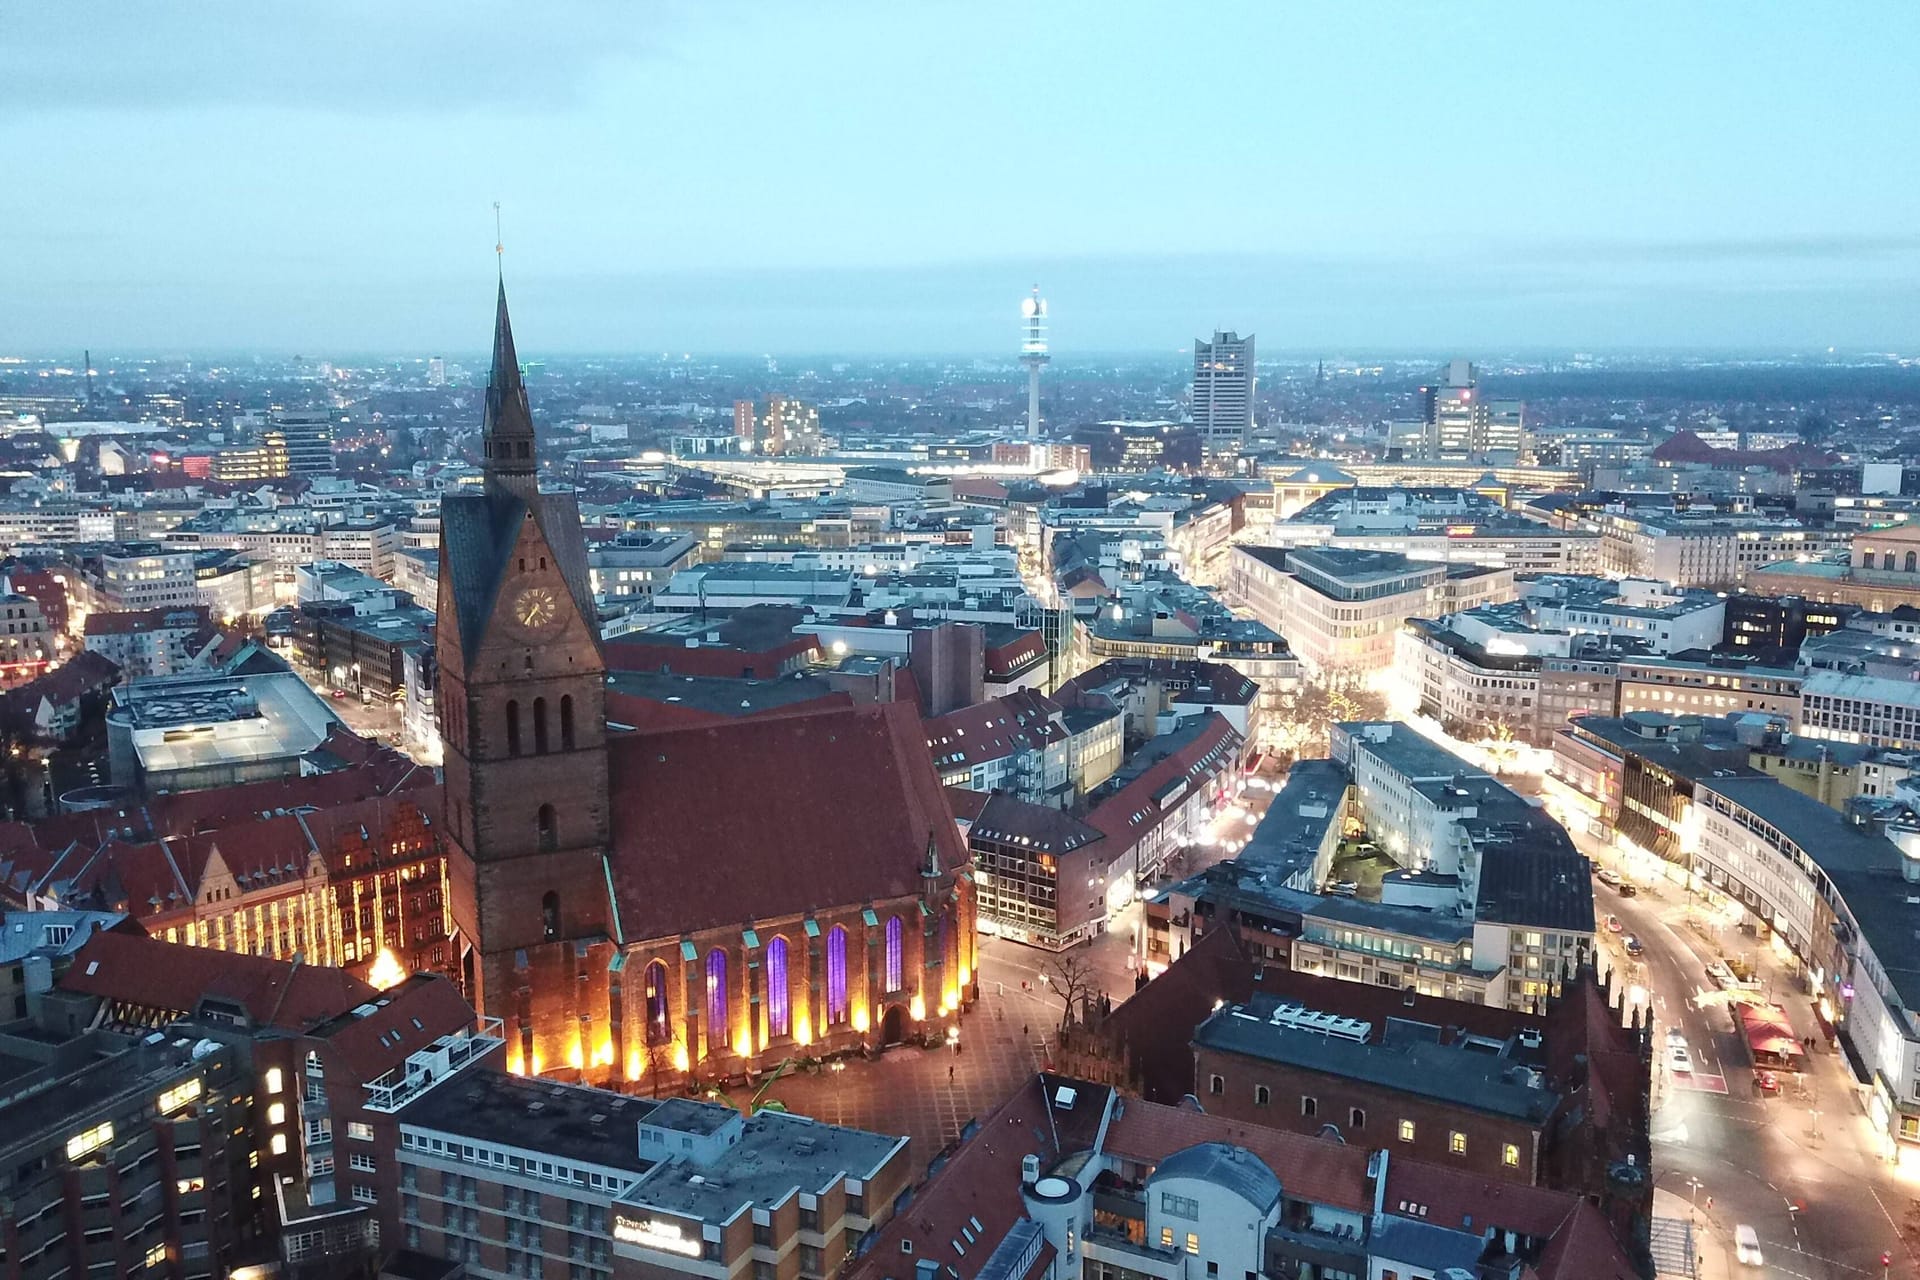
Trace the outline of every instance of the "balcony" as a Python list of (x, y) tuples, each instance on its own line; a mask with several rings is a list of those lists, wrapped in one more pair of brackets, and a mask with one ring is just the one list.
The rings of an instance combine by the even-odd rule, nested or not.
[(433, 1086), (504, 1043), (503, 1024), (499, 1018), (480, 1018), (474, 1032), (445, 1037), (426, 1049), (411, 1055), (405, 1064), (368, 1087), (367, 1110), (391, 1114)]

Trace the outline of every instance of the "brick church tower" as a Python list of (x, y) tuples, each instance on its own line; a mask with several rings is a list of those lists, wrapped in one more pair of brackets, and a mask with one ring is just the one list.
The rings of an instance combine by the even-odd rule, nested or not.
[(540, 494), (533, 423), (516, 355), (502, 282), (484, 421), (484, 485), (480, 493), (449, 493), (442, 501), (436, 638), (452, 907), (463, 980), (475, 1008), (504, 1021), (510, 1059), (530, 1069), (563, 1063), (604, 1018), (607, 953), (588, 954), (617, 942), (608, 875), (609, 817), (605, 674), (577, 503), (571, 494)]

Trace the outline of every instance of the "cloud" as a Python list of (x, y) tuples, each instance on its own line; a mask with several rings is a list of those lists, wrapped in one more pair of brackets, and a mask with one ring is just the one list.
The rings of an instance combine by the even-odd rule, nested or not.
[(0, 105), (37, 111), (194, 109), (232, 105), (367, 116), (400, 111), (455, 113), (505, 106), (519, 110), (563, 108), (585, 99), (602, 70), (619, 61), (661, 55), (682, 11), (678, 0), (544, 0), (535, 7), (501, 0), (343, 0), (331, 4), (166, 0), (134, 4), (86, 0), (79, 3), (10, 5), (0, 43)]

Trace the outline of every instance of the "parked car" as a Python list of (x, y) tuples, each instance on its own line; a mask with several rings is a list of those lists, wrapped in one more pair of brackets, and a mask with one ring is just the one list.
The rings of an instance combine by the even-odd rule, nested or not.
[(1722, 960), (1716, 960), (1707, 965), (1706, 970), (1708, 976), (1718, 987), (1725, 988), (1734, 986), (1737, 980), (1731, 969)]
[(1691, 1060), (1689, 1050), (1682, 1044), (1669, 1046), (1668, 1063), (1670, 1071), (1677, 1075), (1691, 1075)]
[(1629, 956), (1637, 957), (1644, 954), (1645, 948), (1636, 935), (1628, 934), (1623, 941), (1623, 948)]
[(1358, 887), (1357, 882), (1347, 881), (1337, 881), (1329, 884), (1326, 891), (1332, 895), (1346, 897), (1353, 897), (1357, 895)]
[(1770, 1070), (1760, 1069), (1755, 1071), (1754, 1082), (1756, 1087), (1761, 1093), (1772, 1094), (1779, 1093), (1780, 1083), (1775, 1073)]
[(1758, 1267), (1763, 1265), (1763, 1258), (1756, 1231), (1748, 1224), (1738, 1224), (1735, 1231), (1736, 1255), (1739, 1262), (1747, 1266)]
[(1617, 915), (1610, 914), (1606, 917), (1605, 924), (1606, 929), (1611, 933), (1617, 934), (1622, 933), (1624, 927)]
[(1632, 883), (1623, 879), (1616, 886), (1617, 890), (1622, 897), (1633, 897), (1637, 895), (1638, 890), (1636, 886)]
[(1596, 878), (1602, 883), (1612, 887), (1618, 888), (1622, 883), (1621, 877), (1611, 869), (1602, 868), (1595, 873)]

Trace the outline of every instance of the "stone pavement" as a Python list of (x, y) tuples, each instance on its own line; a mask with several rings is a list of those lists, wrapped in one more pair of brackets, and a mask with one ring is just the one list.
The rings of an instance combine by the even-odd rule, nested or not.
[[(916, 1179), (943, 1148), (957, 1139), (969, 1120), (983, 1120), (1043, 1065), (1041, 1035), (1052, 1028), (1021, 1009), (1016, 993), (1003, 998), (989, 993), (962, 1020), (960, 1051), (899, 1045), (874, 1060), (843, 1059), (844, 1069), (783, 1077), (767, 1091), (765, 1100), (777, 1100), (793, 1112), (825, 1122), (912, 1137), (911, 1161)], [(748, 1104), (759, 1090), (757, 1086), (729, 1089), (724, 1098), (737, 1107)], [(1028, 1037), (1022, 1038), (1022, 1018), (1027, 1018)]]

